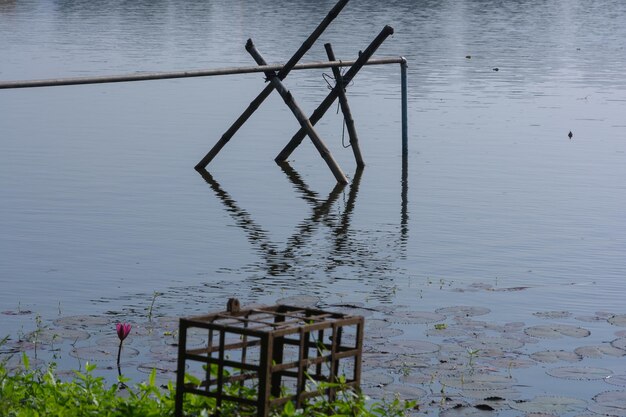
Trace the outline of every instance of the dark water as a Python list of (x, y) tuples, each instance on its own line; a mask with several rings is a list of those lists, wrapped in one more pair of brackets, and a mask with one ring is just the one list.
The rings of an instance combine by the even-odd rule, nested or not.
[[(261, 75), (1, 91), (0, 100), (0, 311), (33, 311), (31, 315), (1, 317), (0, 334), (33, 328), (33, 317), (118, 312), (130, 316), (144, 314), (155, 290), (173, 316), (221, 308), (228, 295), (250, 302), (268, 302), (294, 295), (314, 295), (329, 303), (343, 302), (403, 306), (421, 311), (456, 305), (487, 305), (500, 321), (532, 321), (532, 312), (561, 309), (580, 315), (598, 312), (623, 313), (623, 283), (626, 273), (626, 120), (626, 50), (626, 3), (615, 1), (352, 1), (303, 60), (324, 60), (323, 42), (332, 41), (337, 57), (352, 60), (387, 23), (397, 30), (376, 55), (406, 56), (409, 62), (409, 152), (407, 176), (403, 182), (400, 139), (400, 83), (398, 66), (364, 68), (348, 91), (367, 167), (356, 173), (351, 150), (342, 148), (342, 121), (333, 110), (319, 123), (319, 131), (352, 183), (340, 188), (309, 141), (292, 155), (289, 167), (278, 168), (272, 160), (299, 126), (278, 96), (271, 96), (208, 168), (212, 175), (202, 178), (192, 168), (264, 86)], [(7, 80), (207, 68), (253, 64), (242, 46), (250, 36), (269, 62), (285, 62), (333, 5), (332, 1), (0, 1), (0, 80)], [(286, 82), (301, 106), (310, 113), (328, 92), (321, 71), (291, 73)], [(598, 326), (599, 339), (608, 338), (614, 329)], [(524, 286), (524, 291), (487, 291)]]

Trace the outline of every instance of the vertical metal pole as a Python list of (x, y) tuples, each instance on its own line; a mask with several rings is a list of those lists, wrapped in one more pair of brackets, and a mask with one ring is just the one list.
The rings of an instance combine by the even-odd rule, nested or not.
[(402, 111), (402, 155), (403, 159), (408, 157), (408, 114), (407, 79), (407, 67), (408, 67), (406, 58), (402, 56), (401, 69), (401, 89)]

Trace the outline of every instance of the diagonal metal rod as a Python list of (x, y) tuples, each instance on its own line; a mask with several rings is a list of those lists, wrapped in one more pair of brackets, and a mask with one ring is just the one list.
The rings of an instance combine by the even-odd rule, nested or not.
[[(338, 89), (340, 105), (344, 117), (344, 121), (347, 128), (350, 141), (350, 145), (353, 151), (357, 165), (357, 167), (362, 168), (365, 166), (358, 142), (358, 138), (354, 122), (348, 102), (345, 92), (346, 86), (339, 68), (333, 66), (332, 70)], [(329, 60), (335, 61), (335, 56), (331, 43), (325, 43), (325, 47)]]
[[(270, 82), (283, 99), (311, 140), (322, 157), (329, 167), (338, 182), (344, 184), (348, 183), (347, 178), (335, 160), (327, 147), (303, 111), (298, 105), (293, 96), (280, 79), (278, 74), (269, 71), (265, 73)], [(246, 45), (246, 49), (259, 65), (266, 65), (266, 62), (253, 43), (252, 39), (248, 39)]]
[[(394, 33), (392, 26), (385, 26), (379, 34), (360, 55), (356, 62), (347, 72), (343, 77), (345, 83), (349, 83), (358, 72), (388, 36)], [(309, 119), (314, 126), (330, 107), (339, 94), (337, 85), (318, 107)], [(275, 159), (276, 162), (282, 162), (286, 160), (293, 151), (302, 141), (307, 132), (302, 127), (292, 138), (291, 140)]]
[[(205, 168), (239, 129), (270, 94), (274, 88), (274, 84), (268, 84), (262, 92), (253, 100), (245, 111), (239, 117), (201, 161), (196, 165), (195, 169)], [(277, 76), (280, 80), (284, 79), (297, 63), (305, 54), (328, 26), (338, 15), (349, 0), (339, 0), (324, 19), (279, 72)]]

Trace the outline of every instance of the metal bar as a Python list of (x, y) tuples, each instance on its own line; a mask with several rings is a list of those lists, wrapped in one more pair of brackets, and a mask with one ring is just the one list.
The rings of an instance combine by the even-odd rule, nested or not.
[[(230, 140), (239, 129), (258, 108), (276, 87), (276, 83), (269, 83), (257, 96), (210, 150), (195, 167), (196, 170), (206, 167), (221, 150)], [(317, 39), (336, 17), (349, 0), (339, 0), (327, 15), (295, 53), (278, 73), (276, 79), (280, 81), (284, 79), (297, 63), (312, 46)], [(348, 180), (344, 177), (345, 183)]]
[[(291, 93), (282, 82), (280, 76), (280, 72), (276, 74), (269, 71), (266, 74), (274, 88), (280, 95), (285, 103), (292, 112), (313, 143), (316, 148), (330, 169), (338, 183), (347, 184), (348, 180), (327, 147), (324, 142), (297, 103)], [(255, 46), (251, 38), (247, 40), (246, 49), (252, 56), (259, 65), (266, 65), (265, 60)]]
[[(167, 72), (141, 72), (130, 74), (110, 75), (100, 76), (29, 80), (0, 81), (0, 89), (11, 89), (93, 84), (143, 81), (213, 76), (247, 74), (281, 70), (286, 66), (283, 64), (270, 64), (272, 65), (233, 67)], [(293, 70), (322, 69), (336, 67), (346, 67), (354, 65), (355, 60), (348, 61), (318, 61), (294, 65)], [(403, 57), (384, 57), (369, 60), (363, 65), (374, 65), (397, 64), (402, 63)]]
[(402, 155), (403, 159), (406, 159), (408, 152), (408, 110), (407, 77), (407, 60), (402, 56), (401, 69), (401, 89), (402, 111)]
[(175, 404), (175, 417), (183, 417), (183, 399), (185, 391), (184, 376), (186, 365), (186, 344), (188, 321), (181, 319), (179, 323), (179, 341), (178, 352), (177, 375), (176, 385)]
[[(387, 25), (383, 29), (364, 51), (360, 55), (356, 61), (346, 73), (343, 77), (345, 83), (349, 83), (362, 67), (369, 59), (388, 36), (392, 35), (394, 31), (393, 28)], [(309, 119), (313, 125), (319, 121), (324, 114), (330, 107), (338, 95), (338, 89), (336, 85), (313, 113)], [(285, 161), (297, 146), (299, 146), (306, 134), (305, 130), (301, 128), (292, 138), (275, 159), (276, 163)]]
[[(338, 67), (333, 67), (332, 70), (338, 90), (341, 109), (344, 116), (344, 121), (347, 128), (350, 142), (357, 165), (357, 167), (361, 168), (365, 166), (358, 142), (358, 138), (354, 122), (345, 92), (346, 87), (344, 83), (343, 77)], [(325, 47), (329, 60), (334, 61), (336, 60), (332, 46), (330, 43), (325, 43)]]

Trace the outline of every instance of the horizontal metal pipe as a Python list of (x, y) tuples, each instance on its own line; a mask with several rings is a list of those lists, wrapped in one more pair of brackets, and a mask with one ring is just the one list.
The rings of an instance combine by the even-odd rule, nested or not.
[[(279, 71), (285, 67), (281, 64), (275, 64), (273, 65), (268, 65), (249, 67), (236, 67), (212, 69), (168, 72), (144, 72), (129, 74), (103, 76), (50, 79), (5, 81), (0, 81), (0, 89), (8, 89), (42, 87), (73, 85), (107, 83), (128, 82), (180, 78), (200, 77), (254, 73), (270, 71)], [(315, 69), (352, 66), (356, 61), (351, 59), (350, 61), (322, 61), (307, 63), (296, 64), (293, 70)], [(386, 58), (369, 59), (365, 65), (400, 64), (405, 61), (403, 57), (384, 57)]]

